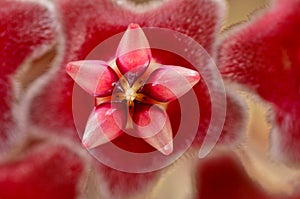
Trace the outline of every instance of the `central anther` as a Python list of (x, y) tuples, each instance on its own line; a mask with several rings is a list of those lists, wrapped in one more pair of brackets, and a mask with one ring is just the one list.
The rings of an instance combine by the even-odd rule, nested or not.
[(127, 89), (126, 89), (125, 93), (125, 97), (127, 101), (129, 101), (133, 102), (135, 100), (136, 94), (135, 90), (133, 88), (129, 88)]

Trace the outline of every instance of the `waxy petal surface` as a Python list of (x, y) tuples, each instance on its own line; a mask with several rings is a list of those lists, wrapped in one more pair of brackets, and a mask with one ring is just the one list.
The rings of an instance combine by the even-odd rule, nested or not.
[(77, 188), (81, 176), (83, 171), (83, 163), (80, 157), (69, 149), (61, 145), (53, 144), (41, 144), (36, 146), (32, 146), (15, 159), (6, 162), (2, 162), (0, 166), (0, 198), (15, 199), (51, 199), (55, 198), (57, 199), (76, 198), (78, 193)]
[(39, 3), (20, 1), (9, 1), (4, 0), (0, 2), (0, 62), (0, 110), (0, 151), (5, 142), (14, 132), (14, 128), (15, 128), (13, 115), (11, 112), (16, 97), (14, 91), (13, 83), (17, 83), (11, 80), (16, 71), (25, 60), (25, 59), (29, 60), (34, 57), (38, 56), (41, 52), (45, 53), (47, 49), (51, 48), (51, 44), (54, 42), (54, 38), (56, 34), (55, 26), (55, 22), (53, 19), (53, 13), (45, 6)]
[(150, 106), (152, 105), (139, 105), (136, 109), (133, 120), (135, 125), (136, 133), (148, 143), (156, 149), (165, 155), (169, 155), (173, 150), (173, 146), (172, 141), (173, 137), (171, 124), (167, 113), (156, 105)]
[(66, 72), (71, 76), (76, 83), (92, 96), (102, 97), (111, 95), (113, 91), (114, 87), (114, 83), (118, 82), (118, 76), (111, 67), (102, 61), (90, 60), (84, 61), (78, 61), (69, 63), (66, 68)]
[(116, 58), (116, 62), (119, 69), (122, 73), (126, 75), (128, 73), (134, 73), (136, 77), (138, 76), (146, 70), (150, 62), (152, 57), (150, 47), (147, 39), (143, 31), (138, 24), (130, 24), (128, 28), (124, 34), (119, 44), (117, 51)]
[(220, 58), (220, 69), (224, 76), (243, 84), (246, 85), (256, 92), (265, 100), (271, 103), (273, 107), (275, 126), (273, 132), (277, 135), (272, 135), (272, 152), (281, 152), (273, 155), (274, 157), (278, 156), (278, 159), (282, 159), (282, 156), (286, 156), (285, 162), (300, 164), (300, 142), (295, 141), (300, 139), (299, 122), (299, 114), (297, 113), (300, 108), (300, 59), (299, 55), (300, 49), (300, 42), (299, 38), (300, 30), (300, 1), (296, 0), (286, 1), (279, 0), (274, 2), (274, 5), (261, 16), (257, 17), (250, 23), (234, 31), (225, 38), (221, 47), (219, 56)]
[(144, 87), (142, 91), (143, 92), (148, 95), (159, 101), (164, 102), (174, 100), (179, 98), (185, 94), (190, 90), (191, 90), (194, 85), (199, 82), (200, 76), (197, 71), (178, 66), (169, 66), (165, 65), (167, 66), (162, 66), (151, 74)]
[(127, 119), (125, 108), (122, 103), (117, 104), (105, 103), (107, 104), (102, 104), (95, 108), (91, 114), (87, 122), (85, 131), (82, 139), (83, 145), (87, 148), (93, 148), (110, 141), (122, 134), (122, 129), (124, 129)]

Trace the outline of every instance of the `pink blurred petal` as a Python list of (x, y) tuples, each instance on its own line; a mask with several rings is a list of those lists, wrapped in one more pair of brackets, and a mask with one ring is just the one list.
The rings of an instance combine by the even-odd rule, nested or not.
[(0, 148), (4, 146), (3, 142), (13, 135), (15, 126), (14, 119), (11, 110), (15, 102), (16, 94), (13, 92), (15, 80), (12, 79), (17, 70), (24, 61), (36, 58), (46, 52), (46, 50), (52, 47), (56, 35), (55, 22), (53, 19), (53, 13), (44, 5), (39, 3), (20, 1), (11, 1), (1, 0), (0, 5), (0, 65), (1, 70), (0, 77), (0, 126)]
[(165, 155), (169, 155), (173, 150), (173, 146), (172, 139), (173, 137), (171, 124), (168, 116), (166, 112), (162, 109), (155, 105), (152, 106), (148, 105), (140, 105), (134, 108), (137, 110), (135, 111), (133, 121), (134, 119), (135, 125), (136, 133), (142, 138), (149, 144), (159, 151)]
[(145, 196), (149, 193), (146, 192), (149, 191), (158, 178), (161, 172), (157, 171), (146, 173), (129, 173), (116, 170), (101, 164), (97, 164), (98, 171), (100, 178), (105, 185), (102, 186), (103, 191), (105, 198), (125, 198), (137, 196)]
[(199, 164), (197, 178), (198, 194), (197, 199), (217, 199), (221, 198), (240, 199), (267, 199), (267, 196), (260, 187), (251, 180), (247, 175), (242, 165), (239, 161), (236, 156), (227, 154), (225, 154), (224, 156), (208, 158)]
[(208, 157), (206, 160), (199, 162), (197, 177), (198, 181), (197, 183), (198, 193), (195, 199), (218, 199), (222, 198), (227, 199), (299, 199), (300, 197), (299, 195), (292, 196), (278, 195), (273, 195), (269, 194), (264, 190), (255, 182), (248, 176), (246, 171), (236, 155), (232, 154), (221, 154), (214, 157)]
[(126, 124), (127, 118), (124, 104), (115, 104), (105, 103), (107, 104), (102, 104), (95, 108), (88, 119), (82, 141), (85, 147), (90, 149), (98, 146), (108, 142), (114, 139), (122, 134), (122, 129), (124, 129)]
[(0, 198), (15, 199), (57, 199), (76, 198), (78, 193), (77, 188), (81, 176), (83, 171), (83, 163), (80, 157), (69, 149), (61, 145), (53, 144), (37, 144), (22, 152), (23, 154), (7, 162), (3, 162), (0, 166)]
[(133, 73), (138, 76), (146, 70), (151, 60), (151, 52), (149, 44), (147, 39), (143, 31), (138, 24), (130, 24), (128, 27), (121, 40), (118, 47), (116, 57), (116, 62), (120, 71), (124, 74)]
[(299, 123), (300, 117), (300, 106), (297, 106), (288, 112), (280, 110), (276, 110), (276, 114), (274, 119), (275, 121), (274, 127), (271, 133), (271, 156), (275, 159), (286, 163), (292, 166), (299, 165), (300, 159), (300, 121)]
[(67, 63), (66, 72), (73, 78), (75, 82), (91, 95), (101, 97), (107, 96), (112, 94), (114, 87), (114, 83), (118, 82), (118, 77), (111, 67), (102, 61), (87, 60), (85, 61), (79, 61)]
[[(299, 55), (300, 49), (300, 42), (299, 38), (300, 30), (300, 1), (296, 0), (286, 1), (279, 0), (274, 2), (274, 5), (270, 8), (262, 15), (256, 18), (250, 23), (234, 31), (225, 38), (220, 49), (220, 69), (224, 76), (246, 85), (256, 92), (265, 100), (272, 103), (275, 121), (275, 129), (272, 131), (277, 135), (272, 135), (272, 152), (281, 151), (280, 153), (274, 154), (274, 157), (285, 161), (289, 163), (294, 163), (299, 164), (300, 160), (300, 142), (295, 141), (300, 137), (299, 125), (300, 127), (298, 110), (300, 109), (300, 59)], [(286, 159), (281, 157), (286, 155)], [(276, 141), (276, 138), (280, 139)]]
[(244, 139), (246, 138), (246, 128), (248, 119), (247, 114), (246, 108), (246, 104), (242, 98), (240, 97), (238, 93), (232, 90), (227, 88), (226, 93), (227, 97), (226, 98), (227, 110), (225, 118), (225, 122), (222, 131), (222, 133), (218, 141), (219, 144), (229, 145), (232, 146), (232, 145), (240, 143)]
[(200, 75), (197, 71), (178, 66), (170, 66), (164, 65), (166, 66), (162, 66), (152, 73), (146, 83), (142, 91), (144, 93), (150, 96), (159, 101), (164, 102), (170, 101), (179, 98), (185, 94), (190, 90), (191, 90), (194, 85), (200, 81)]

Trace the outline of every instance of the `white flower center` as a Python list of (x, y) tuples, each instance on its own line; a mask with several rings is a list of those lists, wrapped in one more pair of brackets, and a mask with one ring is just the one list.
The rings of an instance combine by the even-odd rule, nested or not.
[(136, 96), (136, 94), (135, 89), (131, 88), (127, 88), (125, 92), (125, 96), (126, 100), (131, 101), (133, 102)]

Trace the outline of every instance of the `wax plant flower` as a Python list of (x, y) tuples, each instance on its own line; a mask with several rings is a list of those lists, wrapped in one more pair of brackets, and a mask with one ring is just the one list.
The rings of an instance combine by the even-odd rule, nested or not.
[(121, 41), (117, 50), (116, 58), (112, 66), (103, 61), (91, 60), (72, 62), (67, 65), (66, 70), (71, 77), (84, 89), (89, 93), (96, 97), (96, 106), (87, 123), (85, 132), (83, 138), (83, 144), (88, 148), (92, 148), (110, 141), (117, 137), (124, 131), (132, 129), (149, 144), (166, 155), (168, 155), (173, 152), (172, 131), (170, 120), (166, 112), (166, 107), (170, 101), (180, 97), (189, 91), (200, 79), (200, 74), (193, 70), (178, 66), (165, 65), (161, 65), (153, 61), (151, 51), (146, 37), (140, 27), (136, 24), (130, 24)]
[[(220, 29), (225, 10), (222, 1), (212, 0), (181, 0), (154, 2), (138, 5), (128, 1), (94, 0), (72, 0), (34, 1), (2, 0), (0, 4), (0, 15), (1, 83), (0, 92), (2, 96), (0, 107), (1, 162), (0, 171), (1, 198), (131, 198), (137, 195), (146, 196), (150, 186), (156, 183), (169, 168), (162, 169), (146, 173), (130, 173), (113, 169), (92, 158), (84, 148), (95, 148), (106, 142), (112, 142), (131, 152), (143, 153), (159, 150), (166, 158), (176, 150), (184, 150), (172, 144), (180, 117), (177, 101), (191, 91), (195, 92), (200, 112), (199, 126), (191, 150), (199, 150), (209, 126), (212, 102), (206, 85), (197, 70), (179, 56), (151, 49), (140, 27), (152, 27), (165, 28), (179, 32), (193, 38), (215, 59), (218, 46), (215, 41)], [(244, 57), (247, 64), (256, 63), (256, 67), (242, 68), (249, 80), (241, 83), (247, 83), (259, 79), (255, 83), (258, 93), (268, 100), (279, 104), (277, 125), (282, 132), (293, 126), (284, 124), (298, 124), (282, 122), (288, 119), (294, 120), (298, 112), (280, 108), (292, 106), (291, 101), (280, 100), (283, 96), (296, 101), (300, 86), (285, 90), (288, 94), (272, 92), (268, 85), (280, 85), (277, 80), (283, 78), (290, 87), (296, 80), (293, 75), (299, 74), (296, 66), (299, 56), (296, 52), (298, 43), (288, 42), (283, 55), (290, 56), (291, 72), (277, 70), (280, 62), (272, 62), (275, 49), (281, 49), (281, 41), (292, 41), (298, 31), (299, 17), (296, 11), (299, 6), (299, 1), (279, 1), (279, 5), (258, 22), (258, 29), (268, 23), (274, 22), (274, 31), (266, 29), (259, 34), (252, 34), (253, 30), (249, 31), (249, 36), (235, 36), (225, 39), (221, 46), (219, 63), (224, 76), (232, 80), (240, 80), (236, 77), (245, 78), (239, 70)], [(244, 131), (245, 110), (236, 93), (230, 90), (229, 85), (226, 89), (227, 97), (225, 121), (219, 143), (227, 146), (239, 140)], [(72, 94), (74, 82), (72, 78), (85, 90), (95, 97), (95, 108), (88, 121), (81, 145), (72, 115)], [(111, 60), (91, 61), (85, 59), (92, 50), (107, 38), (126, 30), (129, 25), (129, 29), (124, 34), (115, 57)], [(249, 40), (253, 47), (245, 54), (241, 52), (248, 47), (231, 48), (230, 43), (241, 46)], [(258, 57), (252, 56), (255, 48), (257, 41), (262, 53), (270, 48), (270, 53)], [(123, 132), (132, 129), (141, 139), (134, 138)], [(271, 66), (273, 72), (269, 79), (259, 74), (270, 74), (266, 68)], [(271, 45), (276, 35), (280, 35), (274, 44), (276, 48)], [(181, 79), (186, 84), (178, 84), (175, 80)], [(283, 92), (283, 87), (278, 87), (277, 92)], [(184, 157), (190, 157), (191, 152), (186, 152)], [(259, 45), (260, 41), (264, 41), (267, 45)], [(237, 61), (229, 56), (238, 56)], [(198, 67), (210, 67), (204, 64)], [(248, 54), (252, 59), (245, 58)], [(38, 73), (32, 76), (33, 71)], [(214, 197), (208, 194), (207, 198)]]

